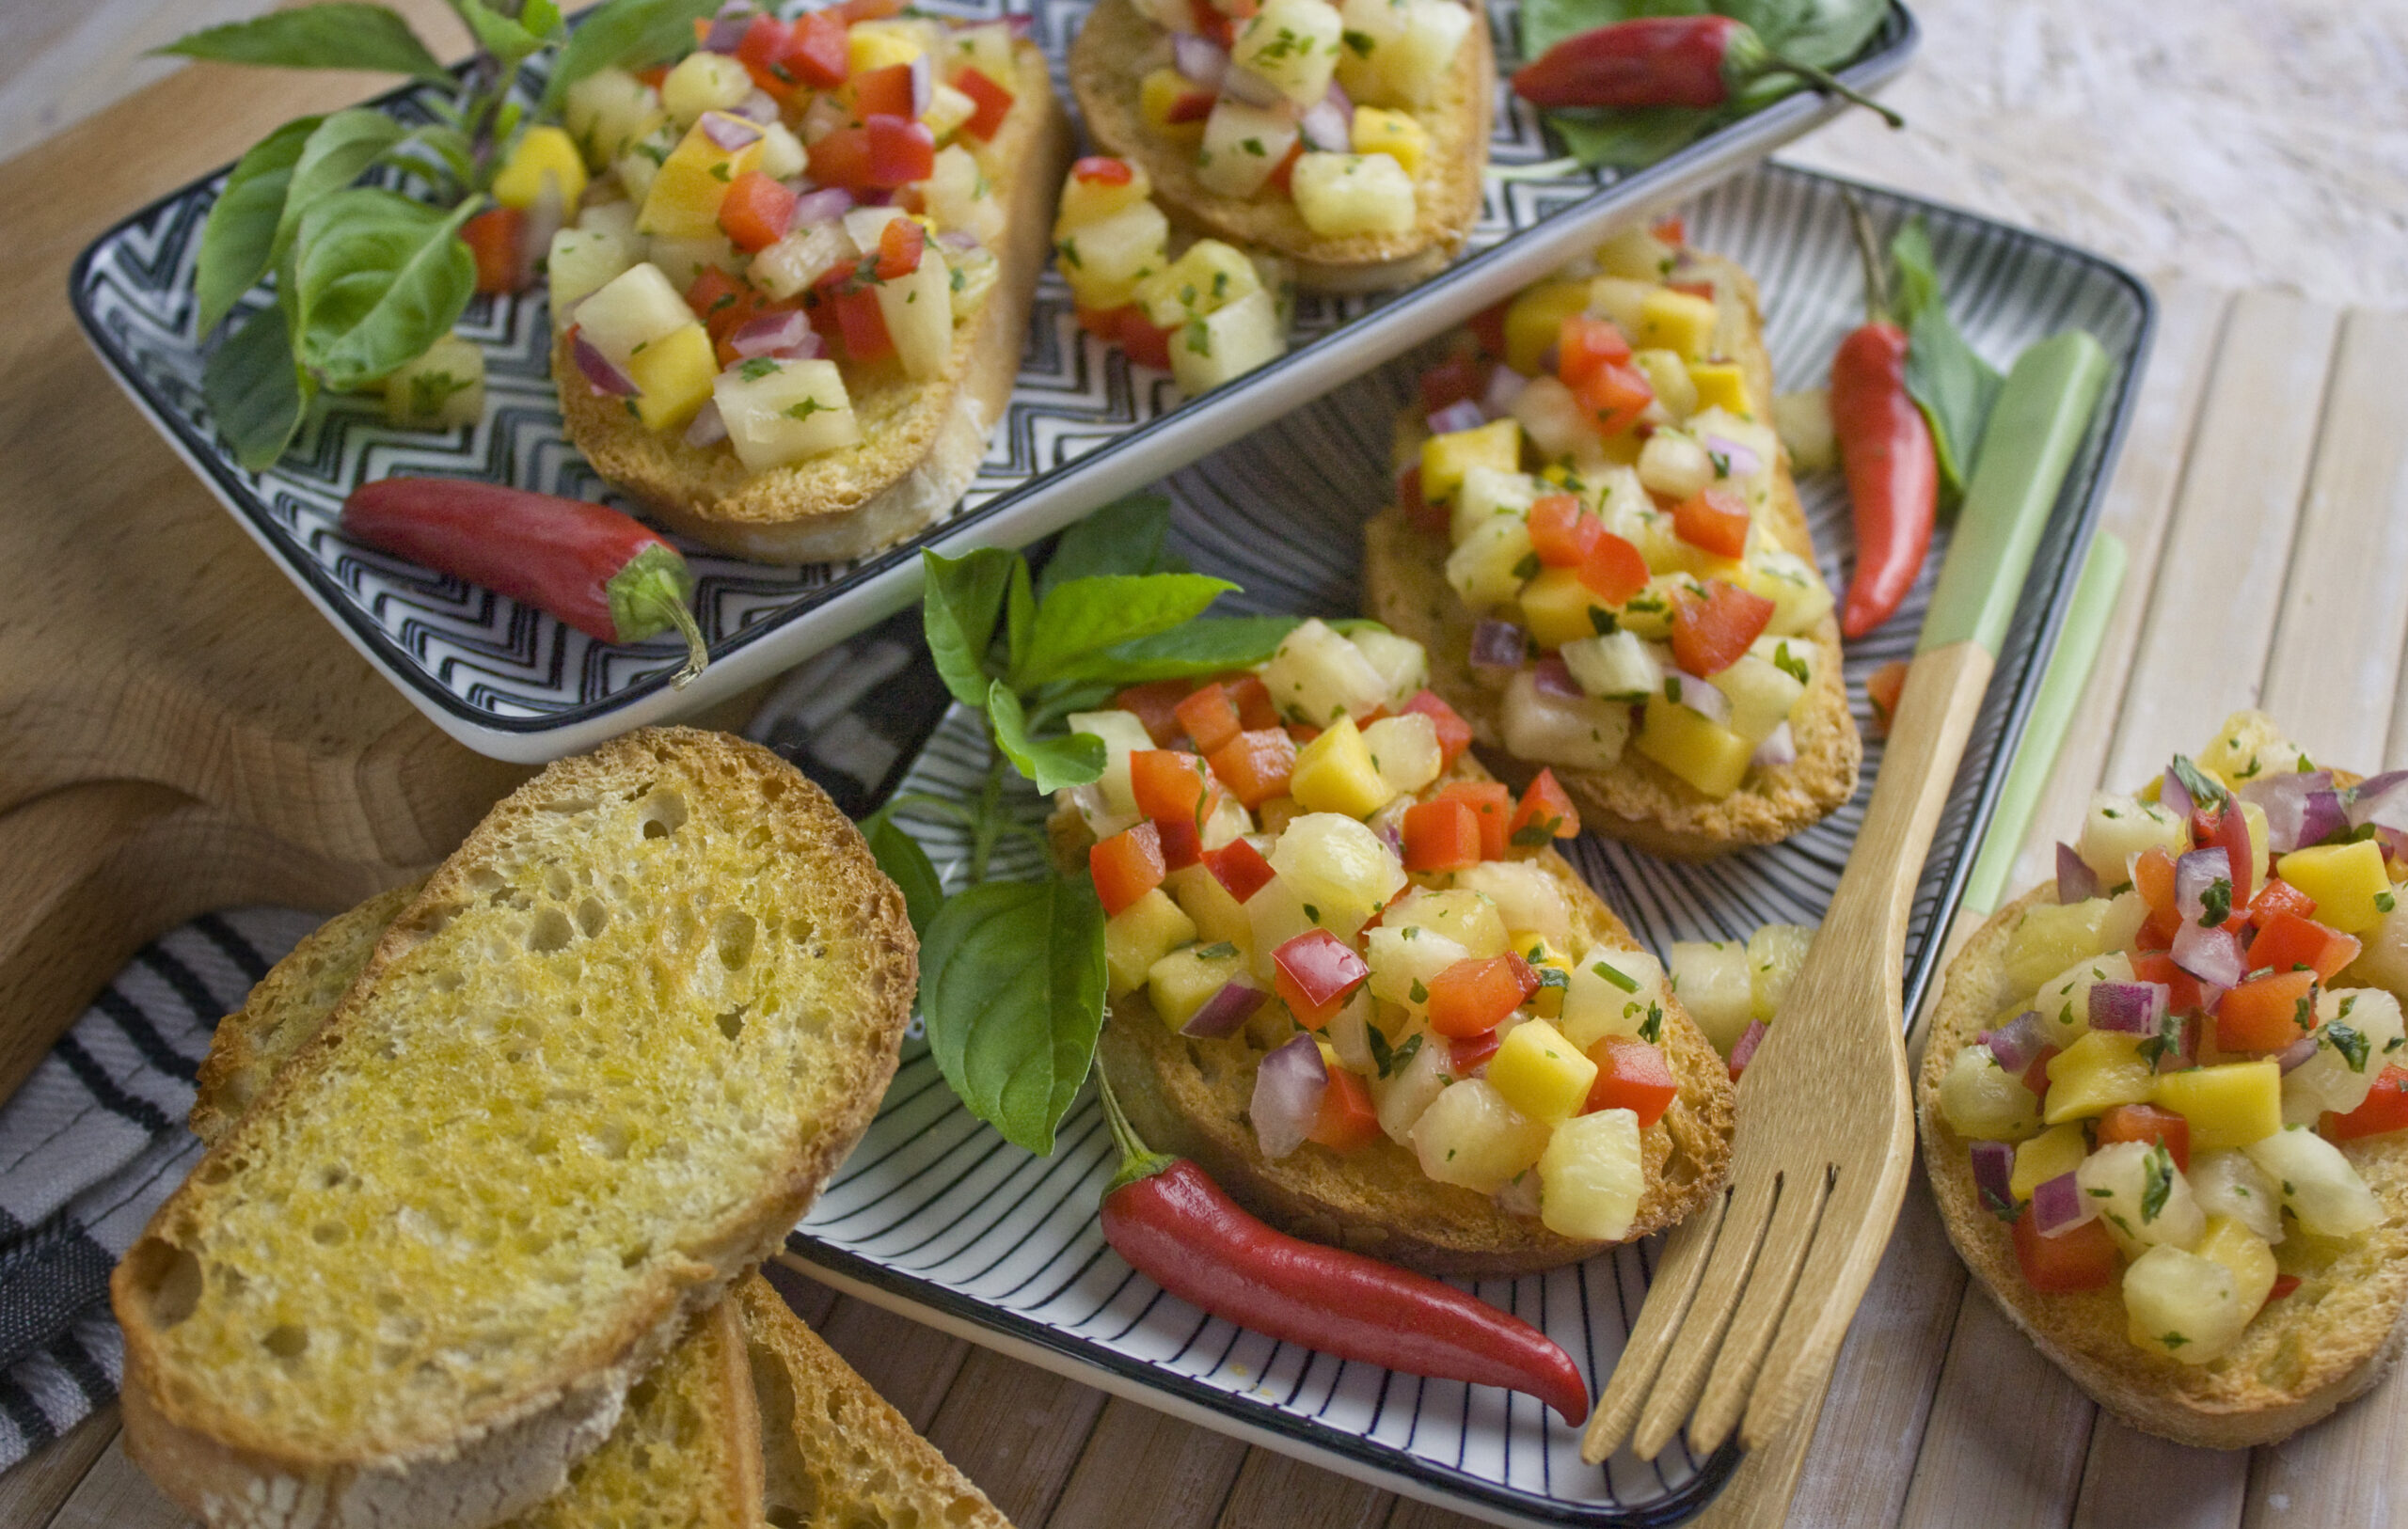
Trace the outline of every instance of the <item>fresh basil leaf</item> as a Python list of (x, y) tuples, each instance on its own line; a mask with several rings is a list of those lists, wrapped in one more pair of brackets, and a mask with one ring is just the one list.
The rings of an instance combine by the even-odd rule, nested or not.
[(1040, 1156), (1051, 1154), (1058, 1126), (1087, 1075), (1105, 1012), (1103, 912), (1086, 877), (1055, 877), (1035, 882), (990, 882), (971, 888), (948, 901), (935, 918), (922, 950), (921, 1006), (932, 1052), (942, 1074), (969, 1109), (1017, 1145)]
[(262, 471), (277, 461), (298, 429), (315, 386), (296, 367), (283, 307), (274, 306), (257, 311), (230, 333), (205, 363), (202, 394), (218, 431), (232, 447), (238, 463), (248, 471)]
[(942, 679), (957, 701), (974, 710), (984, 710), (990, 686), (987, 659), (994, 640), (995, 629), (1018, 567), (1024, 580), (1026, 567), (1018, 555), (1001, 548), (978, 548), (957, 560), (931, 551), (923, 551), (923, 622), (931, 654)]
[(382, 5), (333, 0), (197, 31), (157, 49), (156, 53), (218, 61), (301, 69), (358, 70), (404, 74), (441, 85), (452, 84), (452, 76), (421, 43), (400, 14)]
[(544, 97), (544, 110), (555, 110), (570, 86), (606, 67), (643, 68), (687, 51), (693, 46), (692, 21), (716, 13), (718, 0), (610, 0), (589, 12), (573, 31), (554, 63)]
[(1905, 383), (1931, 430), (1945, 498), (1952, 504), (1962, 496), (1988, 416), (2004, 381), (2000, 372), (1974, 352), (1948, 316), (1925, 226), (1920, 216), (1907, 223), (1893, 239), (1891, 254), (1899, 277), (1897, 299), (1899, 319), (1909, 334)]
[(1896, 316), (1902, 324), (1909, 324), (1927, 307), (1941, 302), (1940, 283), (1927, 227), (1921, 215), (1909, 218), (1893, 237), (1890, 253), (1899, 281), (1895, 297)]
[[(1788, 61), (1833, 71), (1853, 60), (1878, 30), (1889, 9), (1889, 0), (1767, 0), (1755, 6), (1718, 5), (1714, 9), (1748, 21), (1773, 50)], [(1760, 13), (1751, 17), (1743, 12), (1751, 8)]]
[(1032, 592), (1028, 567), (1024, 557), (1015, 557), (1011, 568), (1006, 605), (1006, 663), (1007, 670), (1017, 672), (1025, 662), (1034, 638), (1038, 604)]
[(1042, 738), (1030, 738), (1022, 703), (1005, 681), (992, 681), (986, 707), (997, 746), (1020, 773), (1044, 794), (1094, 781), (1102, 774), (1107, 751), (1101, 739), (1087, 733), (1071, 733)]
[(232, 310), (233, 305), (271, 269), (275, 260), (277, 232), (294, 168), (308, 140), (325, 118), (312, 115), (284, 124), (248, 150), (235, 165), (204, 224), (195, 276), (198, 333), (204, 339)]
[(1254, 616), (1222, 618), (1199, 617), (1161, 634), (1115, 646), (1085, 667), (1114, 688), (1157, 680), (1215, 674), (1252, 667), (1269, 658), (1300, 619), (1292, 617)]
[(1073, 579), (1057, 586), (1039, 602), (1026, 652), (1011, 670), (1017, 689), (1052, 681), (1104, 678), (1112, 662), (1106, 650), (1168, 630), (1199, 615), (1221, 593), (1237, 588), (1225, 580), (1190, 573), (1143, 575), (1103, 575)]
[(908, 915), (915, 933), (925, 942), (930, 925), (945, 901), (942, 880), (929, 859), (916, 841), (882, 810), (861, 824), (863, 834), (880, 870), (895, 884), (905, 899)]
[(1634, 110), (1582, 112), (1559, 111), (1547, 114), (1547, 120), (1562, 139), (1567, 150), (1586, 166), (1628, 169), (1645, 168), (1693, 142), (1723, 115), (1718, 108), (1656, 107)]
[(1076, 578), (1117, 575), (1138, 575), (1186, 571), (1173, 566), (1164, 547), (1171, 505), (1166, 496), (1135, 495), (1105, 507), (1064, 531), (1037, 585), (1038, 595), (1050, 594), (1055, 588)]
[(356, 187), (324, 197), (302, 216), (290, 262), (297, 317), (296, 355), (327, 386), (342, 392), (361, 389), (417, 357), (451, 330), (473, 292), (476, 262), (456, 230), (480, 206), (474, 197), (448, 213), (388, 191)]
[(352, 108), (328, 116), (309, 137), (294, 166), (275, 234), (273, 259), (280, 260), (290, 246), (304, 214), (322, 198), (350, 187), (362, 172), (408, 135), (401, 123), (380, 112), (367, 108)]
[(449, 0), (449, 4), (468, 28), (480, 48), (495, 57), (500, 68), (500, 78), (506, 81), (517, 65), (546, 45), (544, 38), (522, 24), (520, 21), (499, 13), (480, 0)]
[(473, 177), (472, 146), (468, 135), (449, 124), (432, 123), (412, 130), (380, 157), (381, 162), (446, 187), (449, 192), (467, 185)]
[(1568, 37), (1637, 17), (1702, 14), (1723, 7), (1710, 7), (1702, 0), (1527, 0), (1521, 8), (1522, 49), (1524, 60), (1533, 60)]

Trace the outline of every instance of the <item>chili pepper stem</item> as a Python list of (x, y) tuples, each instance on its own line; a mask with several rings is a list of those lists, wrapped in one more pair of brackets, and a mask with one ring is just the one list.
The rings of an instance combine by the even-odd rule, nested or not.
[(1833, 95), (1878, 115), (1893, 130), (1904, 130), (1906, 123), (1902, 116), (1894, 110), (1850, 87), (1828, 71), (1788, 58), (1777, 53), (1770, 53), (1769, 57), (1771, 69), (1794, 73), (1806, 81), (1817, 90)]
[(709, 661), (707, 642), (687, 604), (693, 588), (692, 575), (681, 556), (667, 544), (656, 542), (637, 554), (604, 585), (618, 641), (636, 641), (673, 627), (688, 643), (688, 659), (673, 678), (673, 687), (682, 689), (702, 672)]
[(1887, 277), (1887, 265), (1881, 255), (1869, 214), (1860, 198), (1851, 190), (1843, 193), (1863, 273), (1868, 323), (1893, 322)]
[(1115, 1142), (1123, 1155), (1120, 1167), (1105, 1191), (1107, 1196), (1123, 1187), (1168, 1170), (1177, 1159), (1169, 1156), (1151, 1151), (1141, 1139), (1120, 1108), (1101, 1061), (1095, 1066), (1095, 1076), (1103, 1110)]

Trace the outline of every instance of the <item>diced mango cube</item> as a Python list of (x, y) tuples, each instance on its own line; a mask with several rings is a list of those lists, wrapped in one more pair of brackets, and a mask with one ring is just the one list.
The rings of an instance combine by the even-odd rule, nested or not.
[(1551, 650), (1597, 636), (1602, 627), (1591, 615), (1592, 608), (1606, 613), (1610, 627), (1610, 610), (1580, 579), (1576, 569), (1566, 567), (1543, 568), (1519, 592), (1518, 599), (1528, 630), (1542, 648)]
[(1240, 954), (1207, 954), (1226, 947), (1198, 945), (1174, 950), (1149, 966), (1146, 983), (1149, 1004), (1165, 1026), (1175, 1032), (1181, 1028), (1228, 983), (1244, 974), (1247, 959)]
[(1354, 108), (1351, 137), (1353, 150), (1359, 154), (1385, 153), (1397, 160), (1408, 175), (1417, 175), (1428, 151), (1429, 140), (1427, 133), (1410, 113), (1360, 104)]
[(668, 155), (652, 180), (638, 219), (638, 231), (646, 235), (677, 239), (700, 239), (719, 236), (718, 214), (727, 189), (736, 179), (757, 167), (765, 140), (758, 136), (736, 150), (721, 149), (705, 131), (712, 114), (705, 114)]
[(1529, 1019), (1512, 1028), (1488, 1064), (1487, 1079), (1515, 1110), (1532, 1119), (1551, 1123), (1571, 1117), (1584, 1104), (1599, 1067), (1545, 1019)]
[(1748, 770), (1754, 747), (1746, 739), (1692, 710), (1659, 695), (1650, 698), (1636, 743), (1640, 751), (1709, 797), (1720, 799), (1737, 789)]
[(1195, 941), (1196, 926), (1159, 885), (1106, 921), (1107, 996), (1117, 1000), (1146, 985), (1151, 968), (1176, 948)]
[(2068, 1122), (2052, 1127), (2018, 1145), (2011, 1178), (2011, 1193), (2018, 1202), (2029, 1200), (2038, 1186), (2077, 1169), (2089, 1152), (2083, 1130), (2078, 1122)]
[(1603, 1241), (1618, 1240), (1627, 1236), (1646, 1187), (1643, 1141), (1633, 1111), (1610, 1108), (1577, 1116), (1556, 1125), (1538, 1163), (1542, 1190), (1542, 1221), (1550, 1229), (1563, 1236)]
[(1543, 355), (1559, 344), (1563, 318), (1585, 311), (1590, 302), (1588, 282), (1546, 282), (1525, 290), (1509, 303), (1504, 323), (1507, 365), (1527, 375), (1540, 371)]
[(852, 24), (848, 32), (848, 73), (857, 75), (878, 69), (911, 63), (924, 51), (907, 27), (884, 25), (872, 22)]
[(1198, 941), (1208, 944), (1228, 942), (1236, 946), (1243, 953), (1251, 954), (1252, 925), (1243, 906), (1201, 861), (1170, 873), (1162, 885), (1196, 924)]
[(2241, 1308), (2254, 1315), (2270, 1293), (2278, 1271), (2273, 1249), (2267, 1241), (2234, 1218), (2223, 1215), (2210, 1216), (2206, 1233), (2193, 1252), (2225, 1267), (2235, 1275)]
[(2159, 1082), (2148, 1062), (2138, 1055), (2143, 1037), (2126, 1032), (2086, 1032), (2047, 1064), (2051, 1086), (2045, 1097), (2044, 1122), (2051, 1126), (2096, 1115), (2116, 1105), (2150, 1102)]
[(1176, 123), (1169, 118), (1172, 108), (1182, 99), (1199, 88), (1168, 66), (1150, 71), (1140, 82), (1139, 102), (1141, 116), (1149, 130), (1175, 143), (1195, 146), (1202, 141), (1206, 121), (1202, 116)]
[(1339, 813), (1355, 819), (1365, 818), (1390, 800), (1394, 794), (1384, 780), (1352, 717), (1342, 717), (1299, 750), (1291, 773), (1290, 793), (1307, 812)]
[(1744, 418), (1752, 416), (1743, 371), (1735, 362), (1693, 362), (1687, 369), (1690, 383), (1695, 387), (1698, 409), (1719, 407)]
[(2393, 895), (2381, 847), (2375, 840), (2364, 840), (2345, 844), (2309, 846), (2281, 857), (2275, 875), (2316, 901), (2315, 920), (2352, 935), (2372, 928), (2384, 916), (2378, 899)]
[(582, 155), (569, 134), (558, 126), (541, 125), (527, 130), (492, 182), (491, 192), (497, 203), (524, 211), (535, 207), (543, 197), (545, 178), (549, 175), (558, 188), (559, 206), (573, 214), (586, 187), (588, 177)]
[(638, 418), (648, 430), (659, 432), (684, 427), (712, 394), (719, 369), (713, 346), (705, 326), (697, 321), (636, 349), (626, 370), (640, 390), (634, 403)]
[(1522, 437), (1518, 421), (1508, 417), (1470, 430), (1438, 434), (1423, 442), (1421, 449), (1421, 487), (1426, 500), (1436, 501), (1451, 497), (1470, 466), (1485, 466), (1508, 474), (1519, 468)]
[[(1564, 997), (1569, 985), (1573, 970), (1571, 956), (1558, 948), (1544, 936), (1532, 931), (1521, 931), (1509, 934), (1508, 943), (1542, 979), (1543, 985), (1530, 1001), (1531, 1007), (1544, 1018), (1554, 1020), (1560, 1017)], [(1549, 971), (1558, 974), (1562, 979), (1559, 982), (1547, 981)]]
[(2194, 1152), (2247, 1146), (2283, 1129), (2280, 1066), (2273, 1059), (2175, 1071), (2156, 1078), (2152, 1103), (2183, 1115), (2189, 1125)]
[(1716, 305), (1709, 300), (1665, 287), (1649, 292), (1641, 304), (1640, 333), (1630, 338), (1637, 346), (1672, 350), (1686, 361), (1703, 359), (1710, 351), (1718, 319)]

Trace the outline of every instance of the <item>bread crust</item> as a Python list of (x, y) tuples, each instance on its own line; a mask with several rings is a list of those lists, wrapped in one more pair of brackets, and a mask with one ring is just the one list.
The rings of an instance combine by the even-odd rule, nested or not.
[[(1114, 1001), (1099, 1042), (1099, 1057), (1130, 1120), (1150, 1148), (1191, 1158), (1248, 1210), (1283, 1231), (1430, 1273), (1478, 1276), (1530, 1273), (1582, 1260), (1612, 1245), (1567, 1237), (1465, 1187), (1436, 1183), (1423, 1174), (1414, 1154), (1386, 1137), (1345, 1156), (1310, 1142), (1282, 1160), (1264, 1157), (1246, 1113), (1260, 1056), (1241, 1034), (1214, 1041), (1180, 1036), (1164, 1024), (1140, 990)], [(1685, 1219), (1721, 1189), (1727, 1177), (1735, 1094), (1726, 1064), (1677, 1001), (1666, 994), (1662, 1045), (1680, 1089), (1663, 1116), (1641, 1134), (1648, 1186), (1626, 1240), (1636, 1240)], [(1533, 859), (1560, 886), (1571, 910), (1576, 948), (1600, 943), (1640, 950), (1628, 929), (1559, 853), (1549, 848)], [(1057, 859), (1083, 866), (1089, 836), (1077, 813), (1065, 810), (1050, 822)], [(1450, 779), (1487, 780), (1486, 772), (1466, 757)]]
[[(385, 932), (359, 980), (161, 1209), (112, 1277), (112, 1303), (126, 1338), (124, 1409), (127, 1450), (171, 1497), (213, 1525), (471, 1529), (523, 1510), (560, 1489), (569, 1464), (602, 1442), (617, 1423), (626, 1391), (741, 1271), (772, 1251), (865, 1129), (892, 1076), (916, 982), (916, 948), (899, 893), (879, 872), (858, 832), (819, 789), (768, 749), (723, 734), (667, 727), (633, 732), (588, 755), (556, 764), (499, 805)], [(664, 774), (699, 788), (742, 793), (792, 853), (791, 874), (816, 916), (815, 937), (849, 960), (840, 994), (848, 1011), (797, 1021), (829, 1031), (828, 1110), (798, 1123), (773, 1171), (687, 1218), (674, 1247), (657, 1251), (617, 1304), (578, 1336), (552, 1343), (540, 1375), (514, 1390), (476, 1397), (432, 1426), (360, 1426), (340, 1447), (288, 1437), (246, 1411), (224, 1376), (182, 1373), (167, 1358), (154, 1296), (186, 1244), (200, 1240), (205, 1188), (246, 1170), (247, 1154), (271, 1148), (276, 1117), (343, 1064), (370, 993), (451, 919), (493, 891), (495, 859), (564, 804), (647, 789)]]
[(770, 563), (810, 563), (855, 559), (913, 534), (958, 501), (974, 476), (992, 431), (1005, 416), (1021, 358), (1037, 281), (1050, 248), (1050, 210), (1069, 159), (1069, 134), (1040, 52), (1018, 44), (1019, 87), (1013, 106), (992, 144), (994, 160), (1006, 168), (1006, 231), (997, 281), (971, 323), (958, 329), (944, 373), (925, 383), (911, 383), (891, 361), (847, 379), (863, 438), (856, 445), (755, 475), (720, 446), (702, 449), (643, 428), (618, 400), (596, 392), (575, 363), (565, 333), (555, 339), (551, 365), (567, 435), (600, 474), (639, 498), (671, 528), (727, 553)]
[(2034, 1291), (2021, 1277), (2009, 1227), (1979, 1206), (1967, 1143), (1951, 1129), (1938, 1109), (1939, 1085), (1955, 1055), (2021, 995), (2006, 974), (2007, 941), (2028, 908), (2055, 902), (2054, 887), (2043, 885), (2004, 907), (1979, 929), (1949, 967), (1917, 1083), (1925, 1162), (1945, 1228), (1961, 1259), (2008, 1318), (2099, 1405), (2135, 1427), (2193, 1447), (2239, 1450), (2285, 1439), (2374, 1386), (2400, 1351), (2408, 1282), (2408, 1132), (2340, 1144), (2384, 1210), (2386, 1217), (2330, 1267), (2254, 1320), (2232, 1350), (2205, 1365), (2188, 1365), (2146, 1352), (2130, 1342), (2119, 1287), (2060, 1296)]
[(1278, 197), (1232, 197), (1208, 190), (1197, 181), (1191, 152), (1147, 129), (1138, 107), (1139, 84), (1148, 72), (1171, 61), (1167, 36), (1126, 0), (1099, 0), (1072, 43), (1069, 63), (1070, 83), (1087, 130), (1103, 151), (1142, 166), (1153, 182), (1155, 198), (1173, 221), (1195, 233), (1259, 248), (1291, 260), (1301, 290), (1338, 293), (1383, 292), (1418, 282), (1444, 268), (1461, 249), (1480, 213), (1487, 157), (1496, 68), (1485, 11), (1478, 8), (1443, 93), (1430, 106), (1413, 111), (1432, 140), (1415, 179), (1416, 227), (1401, 234), (1325, 238), (1312, 233), (1291, 200)]
[[(1756, 768), (1749, 783), (1723, 799), (1710, 798), (1631, 748), (1610, 771), (1555, 768), (1556, 777), (1580, 810), (1584, 827), (1663, 858), (1697, 861), (1789, 838), (1845, 804), (1855, 794), (1863, 748), (1848, 707), (1837, 619), (1829, 614), (1801, 635), (1817, 652), (1811, 687), (1792, 724), (1798, 759), (1788, 766)], [(1392, 506), (1366, 526), (1363, 579), (1368, 612), (1396, 632), (1421, 641), (1429, 655), (1431, 686), (1471, 723), (1482, 760), (1517, 788), (1536, 774), (1536, 767), (1513, 759), (1503, 749), (1500, 693), (1479, 682), (1468, 664), (1474, 618), (1444, 577), (1450, 544), (1443, 534), (1417, 529)], [(1731, 335), (1757, 418), (1770, 418), (1772, 386), (1755, 286), (1739, 267), (1721, 258), (1690, 254), (1690, 269), (1710, 272), (1719, 292), (1727, 282), (1743, 304), (1745, 320)], [(1813, 562), (1813, 544), (1784, 449), (1775, 465), (1768, 528), (1786, 550)]]

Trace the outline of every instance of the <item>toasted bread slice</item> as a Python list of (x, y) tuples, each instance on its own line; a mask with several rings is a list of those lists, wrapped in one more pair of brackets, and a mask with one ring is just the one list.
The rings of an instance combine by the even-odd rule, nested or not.
[(177, 1501), (212, 1521), (476, 1525), (533, 1506), (612, 1430), (627, 1389), (742, 1269), (774, 1247), (865, 1127), (893, 1068), (915, 979), (915, 947), (899, 897), (826, 796), (769, 751), (717, 733), (644, 730), (548, 769), (499, 806), (390, 925), (351, 990), (161, 1210), (113, 1278), (113, 1304), (125, 1334), (128, 1450)]
[[(1560, 1236), (1533, 1217), (1506, 1211), (1488, 1195), (1427, 1178), (1413, 1153), (1386, 1137), (1344, 1156), (1313, 1143), (1276, 1161), (1262, 1156), (1248, 1112), (1262, 1054), (1242, 1032), (1217, 1040), (1180, 1036), (1163, 1023), (1140, 990), (1115, 1001), (1099, 1043), (1099, 1057), (1132, 1124), (1151, 1148), (1193, 1159), (1249, 1210), (1283, 1231), (1435, 1274), (1508, 1275), (1547, 1269), (1588, 1257), (1608, 1245)], [(1642, 1237), (1685, 1219), (1721, 1187), (1728, 1174), (1735, 1092), (1726, 1064), (1675, 998), (1666, 994), (1662, 1045), (1680, 1089), (1661, 1118), (1640, 1136), (1648, 1182), (1628, 1238)], [(1627, 928), (1560, 855), (1549, 848), (1535, 858), (1561, 888), (1572, 915), (1574, 951), (1598, 944), (1640, 949)], [(1057, 861), (1084, 866), (1090, 836), (1076, 812), (1065, 809), (1049, 822)], [(1478, 764), (1465, 757), (1450, 779), (1487, 779)]]
[(1070, 84), (1087, 131), (1103, 151), (1142, 166), (1155, 187), (1155, 198), (1172, 219), (1196, 233), (1272, 252), (1291, 260), (1300, 290), (1343, 293), (1386, 291), (1412, 284), (1444, 269), (1465, 244), (1481, 210), (1496, 67), (1484, 11), (1467, 34), (1443, 92), (1431, 104), (1413, 113), (1431, 139), (1414, 181), (1418, 217), (1414, 229), (1399, 234), (1326, 238), (1313, 233), (1291, 200), (1283, 197), (1233, 197), (1207, 190), (1196, 178), (1193, 152), (1147, 129), (1139, 111), (1139, 86), (1148, 72), (1171, 61), (1168, 36), (1126, 0), (1098, 0), (1072, 43), (1069, 63)]
[(597, 392), (575, 364), (566, 334), (555, 341), (551, 367), (568, 435), (599, 473), (637, 497), (671, 528), (733, 555), (769, 562), (808, 563), (854, 559), (911, 535), (960, 500), (1005, 411), (1020, 364), (1036, 283), (1050, 249), (1050, 210), (1066, 167), (1070, 137), (1040, 52), (1022, 43), (1014, 104), (992, 142), (992, 162), (1004, 167), (1006, 229), (996, 283), (970, 322), (958, 327), (946, 370), (938, 378), (915, 384), (892, 362), (848, 370), (847, 386), (862, 430), (859, 444), (763, 473), (753, 474), (724, 448), (699, 449), (642, 427), (619, 400)]
[(2022, 1279), (2010, 1228), (1979, 1204), (1967, 1142), (1952, 1131), (1938, 1107), (1939, 1087), (1950, 1062), (2021, 994), (2005, 971), (2009, 938), (2028, 908), (2056, 901), (2053, 886), (2042, 886), (2001, 910), (1976, 933), (1951, 965), (1930, 1027), (1918, 1091), (1925, 1165), (1949, 1237), (1966, 1265), (2016, 1326), (2100, 1405), (2134, 1427), (2195, 1448), (2240, 1449), (2285, 1439), (2374, 1386), (2399, 1352), (2408, 1300), (2408, 1132), (2341, 1143), (2342, 1151), (2385, 1210), (2384, 1222), (2354, 1239), (2339, 1258), (2253, 1320), (2235, 1348), (2204, 1365), (2188, 1365), (2146, 1352), (2131, 1342), (2119, 1286), (2073, 1294), (2043, 1294)]
[[(1555, 769), (1580, 812), (1584, 826), (1665, 858), (1695, 860), (1789, 838), (1848, 801), (1856, 789), (1863, 748), (1847, 705), (1837, 619), (1828, 615), (1801, 636), (1816, 648), (1811, 688), (1792, 725), (1798, 758), (1787, 766), (1757, 768), (1739, 791), (1719, 799), (1709, 797), (1633, 749), (1610, 771)], [(1400, 634), (1419, 640), (1428, 652), (1432, 686), (1472, 724), (1483, 760), (1518, 789), (1537, 772), (1503, 752), (1498, 693), (1479, 682), (1468, 664), (1474, 617), (1446, 580), (1447, 537), (1417, 528), (1391, 506), (1366, 527), (1363, 581), (1368, 612)], [(1742, 365), (1752, 411), (1760, 420), (1771, 418), (1772, 380), (1754, 285), (1746, 274), (1727, 260), (1691, 253), (1689, 273), (1712, 280), (1724, 314), (1717, 342)], [(1784, 548), (1811, 561), (1814, 552), (1784, 449), (1775, 470), (1769, 527)]]

